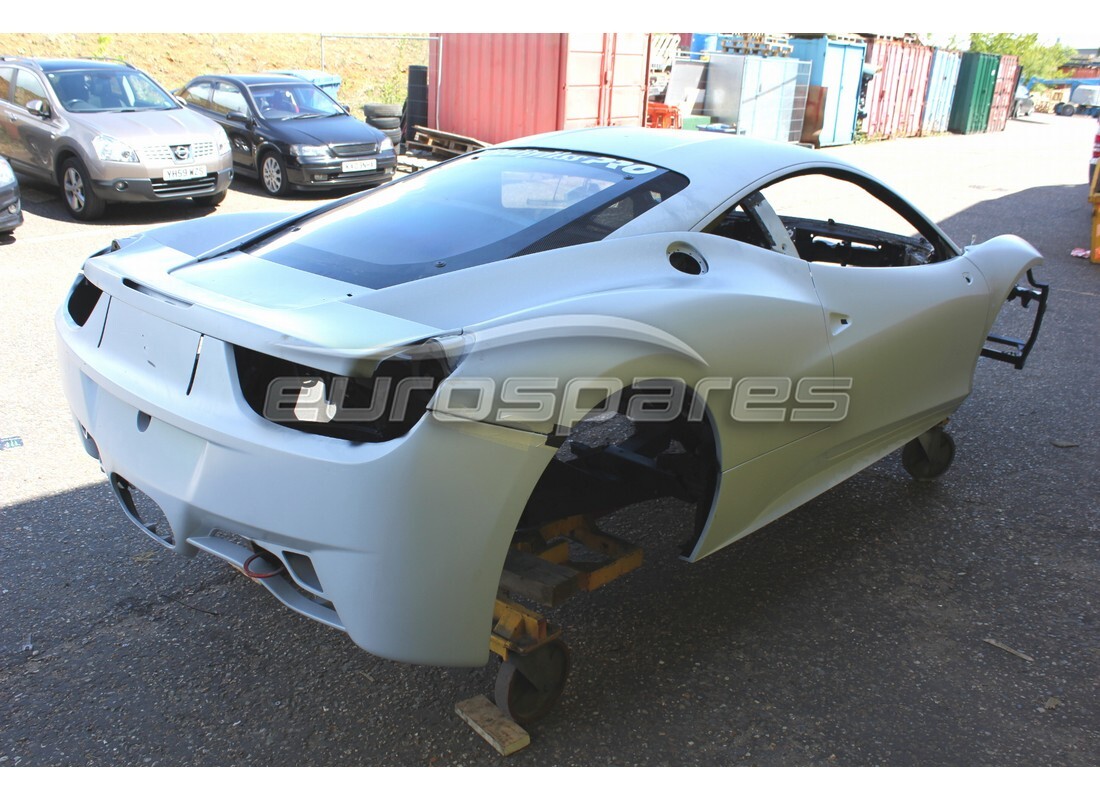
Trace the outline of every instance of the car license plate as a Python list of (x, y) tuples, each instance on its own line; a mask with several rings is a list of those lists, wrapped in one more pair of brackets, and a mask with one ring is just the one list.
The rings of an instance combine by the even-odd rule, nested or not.
[(192, 166), (172, 168), (165, 169), (163, 173), (163, 180), (168, 181), (175, 181), (205, 177), (207, 174), (207, 168), (201, 164), (196, 166)]
[(369, 171), (377, 169), (377, 163), (376, 159), (366, 159), (364, 160), (356, 160), (343, 162), (341, 167), (343, 172)]

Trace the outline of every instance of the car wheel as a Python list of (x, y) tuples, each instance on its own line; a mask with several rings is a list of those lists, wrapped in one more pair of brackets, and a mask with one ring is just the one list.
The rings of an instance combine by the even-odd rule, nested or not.
[(1076, 107), (1072, 104), (1067, 103), (1062, 105), (1061, 109), (1056, 111), (1059, 115), (1066, 116), (1074, 116), (1076, 112)]
[(78, 158), (69, 158), (62, 164), (62, 190), (64, 199), (70, 214), (77, 220), (90, 221), (102, 217), (106, 209), (106, 202), (95, 194), (86, 169)]
[(570, 661), (569, 648), (559, 639), (555, 639), (529, 653), (522, 655), (510, 655), (509, 659), (501, 664), (495, 687), (495, 700), (498, 707), (521, 725), (530, 724), (544, 717), (553, 707), (562, 693), (568, 676)]
[(276, 151), (268, 151), (261, 156), (260, 167), (259, 171), (261, 184), (266, 192), (273, 196), (286, 196), (290, 190), (290, 185), (287, 177), (285, 163), (282, 157)]
[(227, 190), (223, 190), (214, 194), (194, 197), (192, 198), (196, 205), (207, 207), (216, 207), (223, 202), (227, 194)]
[(948, 470), (953, 460), (956, 448), (951, 436), (940, 427), (935, 427), (905, 445), (902, 451), (902, 464), (906, 471), (918, 481), (928, 481), (936, 478)]

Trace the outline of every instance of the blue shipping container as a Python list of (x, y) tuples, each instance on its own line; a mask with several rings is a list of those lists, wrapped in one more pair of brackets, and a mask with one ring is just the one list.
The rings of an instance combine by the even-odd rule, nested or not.
[(962, 57), (960, 52), (936, 49), (933, 55), (926, 95), (925, 108), (921, 124), (920, 135), (947, 133), (950, 115), (957, 85)]
[(866, 43), (849, 41), (833, 40), (825, 37), (791, 39), (792, 58), (811, 62), (810, 84), (826, 88), (823, 124), (819, 141), (820, 146), (842, 145), (854, 142), (863, 67), (866, 54)]

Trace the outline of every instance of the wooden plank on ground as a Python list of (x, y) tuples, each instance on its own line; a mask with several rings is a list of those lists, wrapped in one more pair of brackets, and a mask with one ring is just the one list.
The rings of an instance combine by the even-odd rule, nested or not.
[(528, 746), (531, 740), (529, 734), (484, 696), (481, 695), (456, 703), (455, 710), (457, 714), (500, 753), (506, 757)]

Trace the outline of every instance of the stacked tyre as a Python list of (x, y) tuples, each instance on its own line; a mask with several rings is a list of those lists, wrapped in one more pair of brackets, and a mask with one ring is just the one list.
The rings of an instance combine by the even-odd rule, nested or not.
[(383, 104), (364, 104), (363, 109), (367, 124), (383, 132), (395, 146), (400, 142), (402, 134), (401, 125), (401, 118), (402, 108), (400, 104)]
[(407, 98), (402, 124), (405, 142), (414, 140), (414, 128), (418, 126), (428, 127), (428, 96), (427, 67), (422, 65), (410, 65), (408, 69)]

